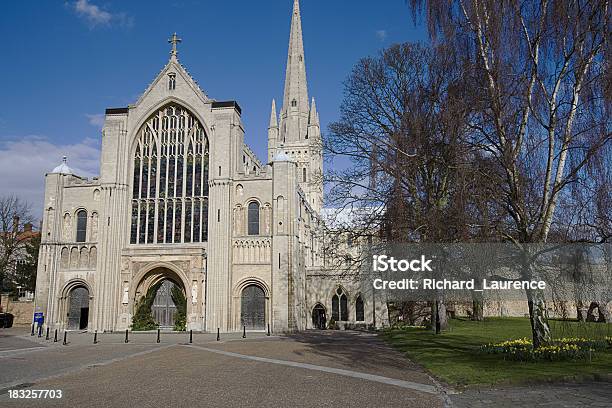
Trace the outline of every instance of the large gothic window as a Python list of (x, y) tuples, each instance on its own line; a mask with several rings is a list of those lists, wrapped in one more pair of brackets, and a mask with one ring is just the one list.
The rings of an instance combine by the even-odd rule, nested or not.
[(150, 117), (139, 130), (133, 164), (132, 209), (130, 243), (135, 244), (207, 242), (208, 201), (208, 141), (202, 124), (188, 111), (175, 103), (165, 106)]

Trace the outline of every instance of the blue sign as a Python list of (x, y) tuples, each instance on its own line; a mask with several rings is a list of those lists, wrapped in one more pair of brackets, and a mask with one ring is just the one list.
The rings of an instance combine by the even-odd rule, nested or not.
[(42, 325), (44, 321), (43, 313), (41, 312), (37, 312), (35, 313), (34, 314), (34, 322), (39, 323), (37, 324)]

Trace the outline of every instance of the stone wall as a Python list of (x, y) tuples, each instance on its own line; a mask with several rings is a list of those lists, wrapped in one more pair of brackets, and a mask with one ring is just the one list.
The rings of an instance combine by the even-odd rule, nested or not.
[(14, 319), (13, 326), (27, 326), (31, 324), (33, 318), (34, 308), (34, 301), (15, 301), (11, 300), (7, 295), (3, 294), (2, 297), (2, 303), (1, 308), (2, 312), (6, 312), (10, 313), (14, 315)]

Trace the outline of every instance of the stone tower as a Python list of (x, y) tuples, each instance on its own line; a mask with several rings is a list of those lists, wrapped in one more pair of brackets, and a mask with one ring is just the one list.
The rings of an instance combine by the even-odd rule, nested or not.
[(306, 73), (299, 0), (294, 0), (291, 25), (284, 90), (283, 103), (280, 113), (280, 119), (278, 121), (275, 102), (273, 99), (268, 134), (268, 160), (271, 161), (277, 153), (283, 152), (297, 163), (297, 174), (298, 184), (304, 193), (310, 206), (318, 213), (323, 205), (321, 134), (319, 118), (314, 98), (309, 103)]

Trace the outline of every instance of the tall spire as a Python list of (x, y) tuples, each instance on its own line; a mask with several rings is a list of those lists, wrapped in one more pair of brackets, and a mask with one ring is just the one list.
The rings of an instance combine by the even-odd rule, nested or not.
[(275, 100), (273, 98), (271, 110), (270, 119), (268, 130), (268, 161), (271, 162), (277, 153), (275, 148), (278, 142), (279, 130)]
[(272, 99), (272, 104), (270, 117), (269, 128), (278, 128), (277, 112), (276, 108), (275, 99)]
[(311, 105), (309, 115), (309, 125), (318, 125), (318, 114), (316, 108), (316, 104), (315, 99), (313, 96), (311, 103)]
[(299, 0), (294, 0), (290, 34), (284, 91), (283, 106), (281, 110), (282, 119), (289, 118), (287, 132), (287, 139), (299, 140), (303, 140), (306, 132), (309, 110), (309, 105), (307, 85), (304, 52), (300, 11)]

